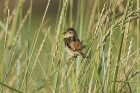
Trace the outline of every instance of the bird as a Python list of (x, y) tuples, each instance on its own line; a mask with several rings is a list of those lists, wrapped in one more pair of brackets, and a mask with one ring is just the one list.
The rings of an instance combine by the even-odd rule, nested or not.
[(71, 56), (72, 57), (78, 57), (76, 56), (80, 55), (84, 58), (88, 58), (89, 57), (85, 55), (82, 51), (84, 47), (82, 44), (83, 43), (79, 40), (76, 32), (75, 29), (71, 28), (67, 28), (67, 30), (63, 33), (64, 35), (63, 43), (66, 50)]

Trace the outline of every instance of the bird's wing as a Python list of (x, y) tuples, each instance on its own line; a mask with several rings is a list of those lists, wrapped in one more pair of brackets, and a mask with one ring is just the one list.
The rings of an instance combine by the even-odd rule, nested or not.
[(70, 50), (75, 51), (76, 50), (74, 46), (73, 47), (73, 42), (71, 38), (64, 38), (63, 42), (64, 40), (64, 46), (67, 48), (72, 49)]
[(74, 41), (73, 47), (74, 46), (76, 50), (82, 50), (83, 48), (83, 47), (80, 41), (79, 42), (79, 38), (78, 40)]
[(82, 44), (78, 38), (76, 37), (72, 37), (70, 38), (64, 38), (64, 41), (65, 47), (71, 49), (73, 51), (82, 50), (83, 48)]

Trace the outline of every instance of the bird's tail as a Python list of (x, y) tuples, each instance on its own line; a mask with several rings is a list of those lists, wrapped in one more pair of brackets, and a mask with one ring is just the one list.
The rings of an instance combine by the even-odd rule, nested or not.
[(87, 56), (81, 51), (79, 51), (79, 52), (83, 58), (88, 58), (88, 56)]

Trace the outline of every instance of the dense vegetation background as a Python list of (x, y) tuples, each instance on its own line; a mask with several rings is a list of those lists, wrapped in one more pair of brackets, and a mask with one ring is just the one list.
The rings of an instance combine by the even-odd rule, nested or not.
[[(88, 93), (134, 93), (139, 93), (140, 89), (140, 36), (139, 38), (140, 32), (140, 1), (138, 0), (1, 0), (0, 3), (0, 71), (0, 92), (3, 93)], [(86, 55), (90, 55), (88, 59), (84, 59), (80, 56), (69, 61), (65, 60), (69, 55), (65, 50), (62, 43), (63, 41), (63, 33), (68, 27), (73, 27), (77, 32), (79, 38), (83, 43), (86, 47), (83, 51)]]

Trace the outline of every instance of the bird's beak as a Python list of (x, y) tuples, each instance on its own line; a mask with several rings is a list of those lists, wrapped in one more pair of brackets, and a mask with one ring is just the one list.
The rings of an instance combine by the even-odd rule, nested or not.
[(67, 33), (65, 32), (61, 33), (63, 34)]

